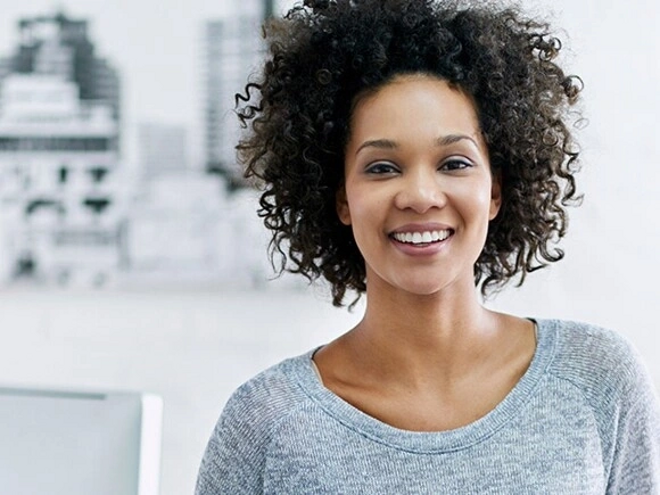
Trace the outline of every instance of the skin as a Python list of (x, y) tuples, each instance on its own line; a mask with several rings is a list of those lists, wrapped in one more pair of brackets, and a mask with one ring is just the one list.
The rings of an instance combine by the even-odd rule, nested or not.
[[(491, 173), (487, 148), (480, 131), (475, 107), (470, 97), (444, 81), (425, 75), (407, 75), (398, 77), (358, 101), (351, 118), (351, 131), (345, 152), (345, 185), (337, 194), (337, 213), (342, 223), (349, 225), (366, 264), (367, 305), (364, 317), (357, 326), (316, 353), (314, 359), (326, 387), (352, 405), (379, 420), (401, 429), (416, 431), (438, 431), (459, 428), (484, 416), (499, 404), (521, 378), (531, 362), (535, 347), (533, 322), (489, 311), (480, 304), (474, 285), (473, 266), (484, 246), (489, 221), (496, 217), (501, 204), (501, 186)], [(443, 241), (415, 246), (395, 240), (392, 233), (434, 229), (450, 236)]]

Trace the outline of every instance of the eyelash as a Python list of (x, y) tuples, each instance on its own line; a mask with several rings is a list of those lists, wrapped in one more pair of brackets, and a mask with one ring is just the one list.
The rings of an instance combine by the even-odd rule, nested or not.
[[(460, 170), (472, 167), (472, 163), (466, 160), (456, 159), (451, 159), (444, 162), (440, 167), (449, 171)], [(447, 167), (447, 165), (451, 165), (453, 167)], [(459, 165), (456, 167), (453, 165)]]
[[(377, 162), (368, 166), (366, 170), (368, 174), (380, 175), (396, 173), (400, 170), (393, 164), (386, 162)], [(444, 162), (440, 165), (439, 170), (453, 171), (466, 169), (472, 167), (472, 163), (466, 160), (458, 159), (451, 159)]]
[[(398, 168), (394, 165), (390, 163), (384, 162), (377, 162), (368, 166), (366, 170), (367, 174), (381, 175), (398, 172)], [(381, 168), (385, 168), (389, 170), (383, 171), (378, 169), (383, 169)]]

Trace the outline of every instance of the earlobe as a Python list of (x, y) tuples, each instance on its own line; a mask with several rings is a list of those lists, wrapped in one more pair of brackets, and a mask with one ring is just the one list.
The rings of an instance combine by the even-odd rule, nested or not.
[(351, 225), (351, 221), (350, 212), (346, 196), (345, 186), (341, 185), (336, 194), (336, 209), (338, 217), (341, 223), (347, 226)]

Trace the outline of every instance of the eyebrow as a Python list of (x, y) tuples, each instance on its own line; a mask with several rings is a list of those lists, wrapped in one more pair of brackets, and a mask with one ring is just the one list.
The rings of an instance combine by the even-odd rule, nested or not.
[(446, 136), (441, 137), (436, 140), (436, 144), (442, 146), (446, 146), (458, 142), (462, 140), (468, 140), (472, 142), (475, 146), (479, 147), (475, 139), (468, 135), (460, 134), (451, 134)]
[[(377, 139), (375, 140), (368, 140), (361, 144), (356, 151), (356, 154), (360, 152), (363, 148), (372, 147), (379, 149), (394, 149), (398, 148), (398, 142), (388, 139)], [(479, 146), (475, 139), (470, 136), (463, 134), (451, 134), (437, 138), (435, 144), (439, 146), (447, 146), (463, 140), (470, 140), (478, 149)]]
[(375, 140), (369, 140), (362, 143), (356, 151), (356, 154), (360, 152), (363, 148), (372, 147), (380, 149), (395, 149), (399, 146), (395, 141), (387, 139), (379, 139)]

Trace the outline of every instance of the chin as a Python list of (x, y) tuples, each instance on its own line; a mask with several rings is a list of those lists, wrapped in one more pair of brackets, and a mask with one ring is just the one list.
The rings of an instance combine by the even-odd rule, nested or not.
[(441, 269), (434, 267), (418, 267), (418, 269), (405, 269), (390, 271), (377, 272), (367, 267), (367, 285), (368, 291), (377, 292), (393, 292), (408, 296), (418, 296), (422, 298), (435, 296), (443, 293), (458, 292), (463, 293), (466, 286), (473, 287), (473, 276), (471, 270), (469, 273), (458, 270), (445, 267)]
[(408, 281), (408, 283), (400, 281), (400, 282), (392, 285), (399, 290), (398, 291), (406, 293), (413, 296), (426, 297), (434, 296), (442, 292), (450, 286), (450, 283), (441, 283), (437, 280), (432, 280), (434, 281), (414, 282)]

